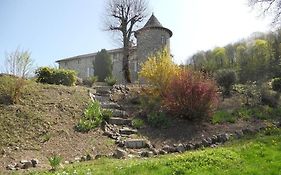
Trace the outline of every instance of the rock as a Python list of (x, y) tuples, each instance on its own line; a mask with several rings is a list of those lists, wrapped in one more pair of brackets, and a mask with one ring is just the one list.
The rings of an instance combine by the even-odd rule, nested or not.
[(161, 149), (168, 153), (173, 153), (177, 151), (177, 149), (178, 148), (174, 147), (168, 145), (166, 145)]
[(194, 145), (191, 143), (187, 144), (185, 146), (186, 151), (187, 150), (193, 150), (194, 149)]
[(256, 133), (254, 129), (248, 128), (244, 128), (246, 129), (242, 129), (242, 132), (245, 134), (252, 134)]
[(218, 137), (215, 135), (214, 134), (211, 138), (212, 142), (212, 144), (214, 144), (218, 142)]
[(194, 143), (194, 149), (197, 149), (202, 147), (202, 145), (203, 147), (202, 142), (198, 142)]
[(154, 155), (152, 151), (144, 151), (143, 152), (142, 151), (140, 155), (142, 156), (140, 157), (152, 157)]
[(235, 131), (235, 137), (239, 139), (243, 137), (243, 135), (244, 135), (242, 130), (239, 130)]
[(116, 103), (110, 102), (101, 102), (101, 107), (105, 109), (117, 109), (121, 110), (121, 106)]
[(226, 133), (222, 134), (220, 134), (216, 137), (218, 137), (218, 142), (223, 143), (229, 140), (229, 135)]
[(15, 169), (16, 168), (17, 170), (21, 169), (24, 169), (24, 164), (22, 163), (16, 163)]
[(86, 161), (86, 156), (82, 156), (80, 159), (81, 162)]
[(93, 160), (93, 156), (89, 154), (87, 154), (86, 157), (86, 161), (88, 161)]
[(155, 148), (151, 148), (150, 151), (152, 151), (154, 155), (158, 155), (159, 153), (159, 151)]
[(210, 138), (206, 138), (202, 140), (202, 145), (205, 147), (207, 147), (211, 145), (212, 143), (212, 139)]
[(179, 151), (181, 153), (185, 151), (185, 148), (183, 144), (179, 144), (176, 148), (178, 153)]
[(31, 159), (32, 166), (35, 167), (37, 166), (39, 162), (38, 159)]
[(70, 164), (70, 162), (68, 161), (64, 161), (64, 164)]
[(31, 161), (25, 160), (21, 160), (20, 163), (23, 164), (22, 170), (23, 169), (27, 169), (33, 167), (33, 165)]
[(16, 164), (10, 164), (6, 166), (6, 170), (16, 170), (16, 165), (18, 164), (14, 163)]
[(138, 133), (137, 132), (137, 130), (135, 129), (125, 128), (123, 128), (119, 130), (119, 133), (122, 134), (129, 135)]
[(131, 140), (126, 140), (124, 143), (125, 147), (134, 149), (145, 148), (147, 147), (147, 141), (143, 139), (129, 139)]
[(102, 134), (105, 136), (112, 137), (113, 135), (113, 133), (109, 131), (106, 131)]
[(74, 160), (74, 162), (80, 162), (81, 160), (81, 158), (79, 157), (75, 157)]
[(115, 117), (111, 117), (108, 122), (109, 124), (124, 125), (131, 125), (132, 120), (130, 119), (126, 119)]
[(116, 152), (115, 153), (115, 157), (118, 159), (124, 158), (128, 156), (126, 155), (128, 155), (126, 151), (120, 148), (117, 148)]
[(162, 149), (162, 150), (159, 151), (160, 156), (161, 155), (164, 155), (168, 153), (166, 151)]

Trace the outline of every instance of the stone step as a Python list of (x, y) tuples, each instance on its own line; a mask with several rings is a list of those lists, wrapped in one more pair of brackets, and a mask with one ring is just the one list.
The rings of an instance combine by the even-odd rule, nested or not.
[(112, 88), (112, 86), (95, 86), (94, 89), (95, 89), (97, 94), (109, 94)]
[(98, 95), (96, 94), (93, 96), (95, 100), (99, 101), (101, 103), (108, 102), (109, 101), (109, 97)]
[(126, 119), (115, 117), (111, 117), (108, 122), (110, 124), (115, 125), (113, 124), (118, 125), (131, 125), (132, 121), (131, 119)]
[(107, 109), (112, 111), (112, 117), (128, 117), (128, 115), (126, 111), (117, 109)]
[(128, 139), (130, 140), (125, 140), (124, 145), (126, 148), (137, 149), (143, 148), (147, 148), (148, 146), (148, 141), (144, 139)]
[(121, 110), (122, 109), (121, 106), (116, 103), (112, 102), (103, 101), (102, 103), (101, 101), (101, 107), (105, 109), (117, 109)]
[(126, 135), (137, 134), (138, 131), (135, 129), (125, 128), (121, 128), (123, 129), (119, 129), (119, 133), (122, 134)]

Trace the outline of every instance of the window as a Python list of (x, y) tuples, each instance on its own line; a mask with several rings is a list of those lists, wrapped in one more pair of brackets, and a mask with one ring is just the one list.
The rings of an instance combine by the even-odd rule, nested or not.
[(134, 71), (137, 72), (138, 71), (137, 62), (134, 62)]
[(163, 34), (161, 37), (161, 44), (166, 44), (166, 38)]

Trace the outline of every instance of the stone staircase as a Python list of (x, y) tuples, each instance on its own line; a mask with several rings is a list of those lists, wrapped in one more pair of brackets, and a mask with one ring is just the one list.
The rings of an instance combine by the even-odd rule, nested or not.
[(103, 135), (107, 136), (112, 139), (114, 139), (116, 144), (118, 147), (114, 155), (116, 158), (137, 157), (144, 156), (146, 157), (154, 155), (153, 151), (151, 151), (153, 147), (147, 139), (141, 138), (138, 134), (138, 130), (132, 127), (132, 120), (126, 111), (118, 104), (111, 99), (112, 93), (113, 91), (111, 86), (95, 86), (95, 94), (90, 94), (91, 98), (100, 102), (102, 108), (108, 110), (112, 111), (112, 116), (102, 127), (103, 131), (104, 131)]

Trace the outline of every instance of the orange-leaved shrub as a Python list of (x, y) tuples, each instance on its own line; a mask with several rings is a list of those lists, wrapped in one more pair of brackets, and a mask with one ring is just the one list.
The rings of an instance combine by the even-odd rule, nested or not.
[(200, 120), (205, 119), (210, 116), (217, 106), (218, 104), (218, 89), (215, 81), (206, 76), (199, 72), (196, 72), (190, 69), (182, 69), (177, 75), (173, 77), (173, 78), (167, 86), (163, 100), (163, 104), (167, 111), (173, 115), (192, 120)]

